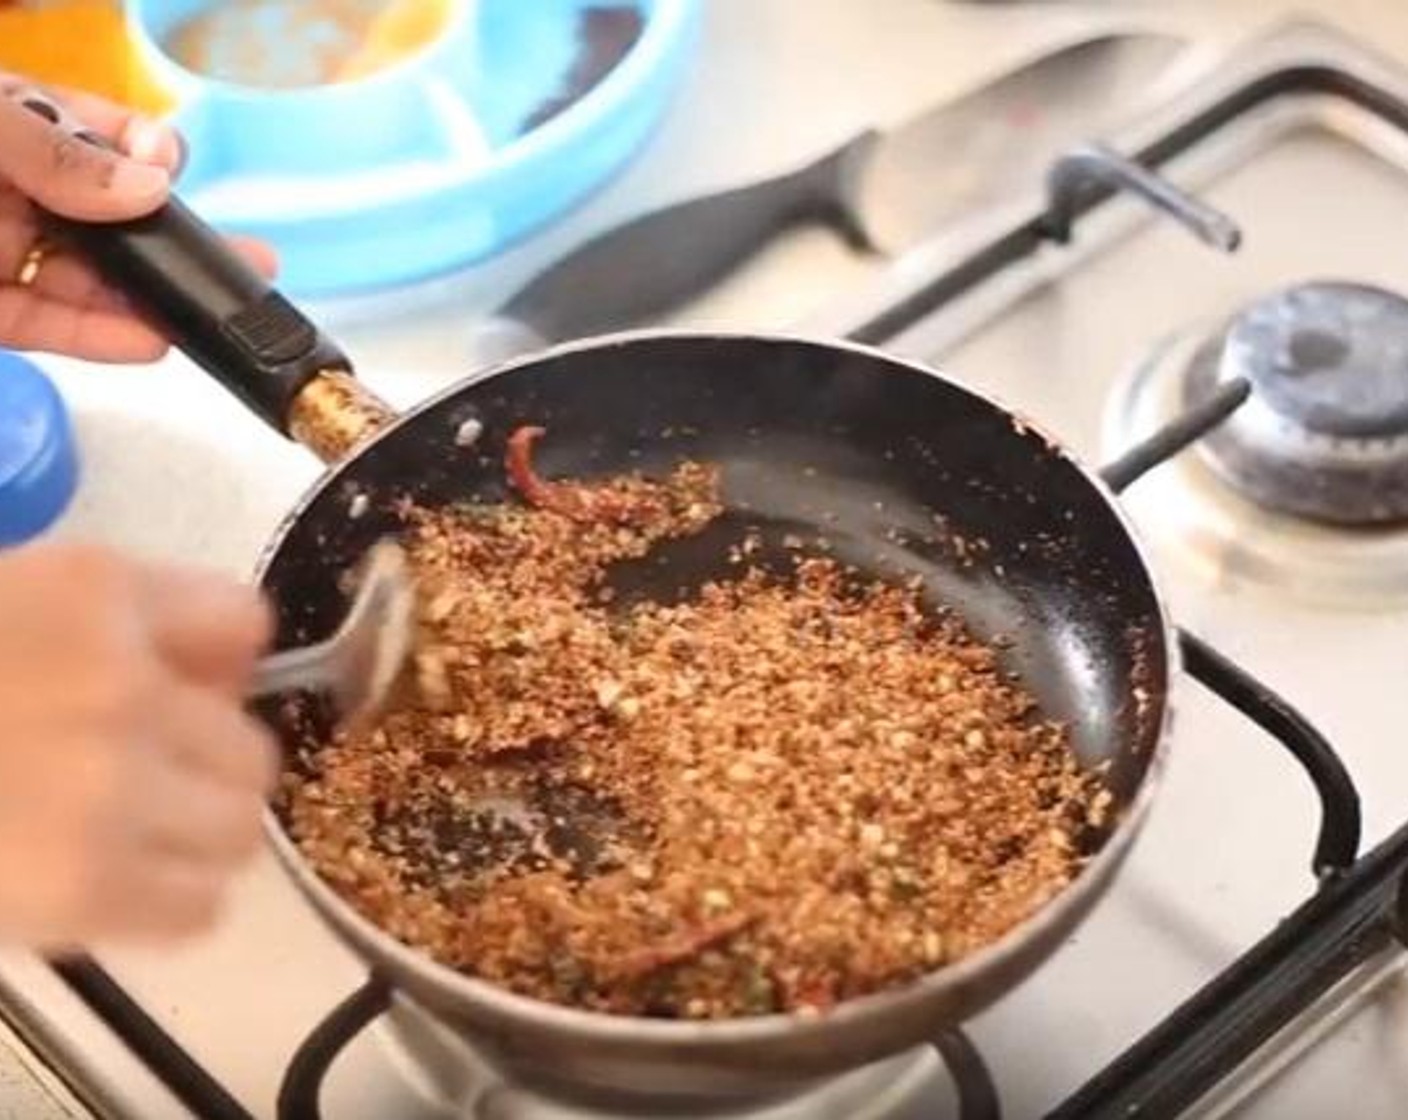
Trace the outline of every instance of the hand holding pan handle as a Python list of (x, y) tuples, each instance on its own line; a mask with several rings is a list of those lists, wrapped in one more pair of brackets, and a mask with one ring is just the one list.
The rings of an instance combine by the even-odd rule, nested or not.
[[(287, 300), (216, 232), (174, 195), (155, 212), (140, 218), (116, 222), (80, 221), (43, 211), (46, 233), (76, 250), (184, 353), (278, 432), (306, 443), (327, 459), (344, 453), (357, 434), (390, 417), (391, 410), (352, 382), (350, 361), (340, 347)], [(33, 90), (19, 92), (20, 103), (81, 141), (105, 148), (108, 142), (67, 116), (63, 108)], [(311, 413), (331, 412), (333, 403), (341, 409), (336, 419)], [(325, 392), (308, 392), (316, 381)]]

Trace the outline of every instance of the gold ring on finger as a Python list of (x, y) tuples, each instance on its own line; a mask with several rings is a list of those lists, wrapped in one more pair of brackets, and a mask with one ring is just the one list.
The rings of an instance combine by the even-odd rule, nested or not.
[(32, 286), (35, 281), (46, 258), (50, 247), (41, 239), (34, 242), (21, 260), (15, 275), (15, 283), (23, 287)]

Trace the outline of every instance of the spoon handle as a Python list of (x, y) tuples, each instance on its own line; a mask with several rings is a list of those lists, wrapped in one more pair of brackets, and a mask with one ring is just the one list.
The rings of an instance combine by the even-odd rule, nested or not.
[(324, 642), (309, 646), (280, 651), (263, 658), (256, 667), (247, 695), (251, 699), (262, 698), (291, 691), (328, 689), (337, 683), (338, 676), (331, 643)]

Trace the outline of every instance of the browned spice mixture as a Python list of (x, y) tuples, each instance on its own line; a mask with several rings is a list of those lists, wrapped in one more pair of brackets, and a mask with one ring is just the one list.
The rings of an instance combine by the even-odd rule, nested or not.
[(698, 532), (721, 512), (713, 469), (684, 463), (664, 482), (629, 476), (591, 485), (538, 480), (527, 457), (538, 431), (511, 440), (509, 474), (528, 503), (413, 512), (407, 544), (422, 583), (423, 645), (417, 659), (417, 690), (372, 733), (308, 746), (309, 776), (286, 783), (290, 830), (318, 871), (376, 924), (449, 965), (536, 998), (614, 1013), (710, 1018), (813, 1009), (901, 983), (985, 945), (1036, 911), (1080, 870), (1080, 834), (1103, 821), (1111, 798), (1074, 760), (1061, 728), (1039, 720), (1032, 701), (954, 619), (921, 609), (916, 589), (852, 581), (834, 560), (799, 557), (795, 579), (784, 581), (748, 564), (681, 605), (612, 606), (602, 580), (611, 563), (646, 556), (659, 541)]

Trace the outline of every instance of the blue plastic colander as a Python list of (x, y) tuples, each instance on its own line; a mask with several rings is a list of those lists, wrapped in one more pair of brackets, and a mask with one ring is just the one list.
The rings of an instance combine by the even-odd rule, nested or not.
[[(456, 0), (442, 35), (416, 55), (356, 81), (291, 88), (243, 85), (195, 73), (172, 60), (165, 47), (174, 28), (218, 0), (130, 0), (129, 28), (147, 66), (178, 101), (173, 116), (189, 143), (190, 159), (179, 186), (184, 198), (214, 226), (265, 238), (281, 253), (281, 286), (300, 297), (336, 296), (413, 282), (463, 267), (498, 252), (561, 214), (618, 171), (648, 136), (678, 84), (698, 36), (700, 0)], [(640, 32), (624, 58), (585, 95), (537, 127), (523, 128), (534, 109), (558, 95), (578, 54), (578, 23), (591, 8), (634, 6), (642, 20)]]

